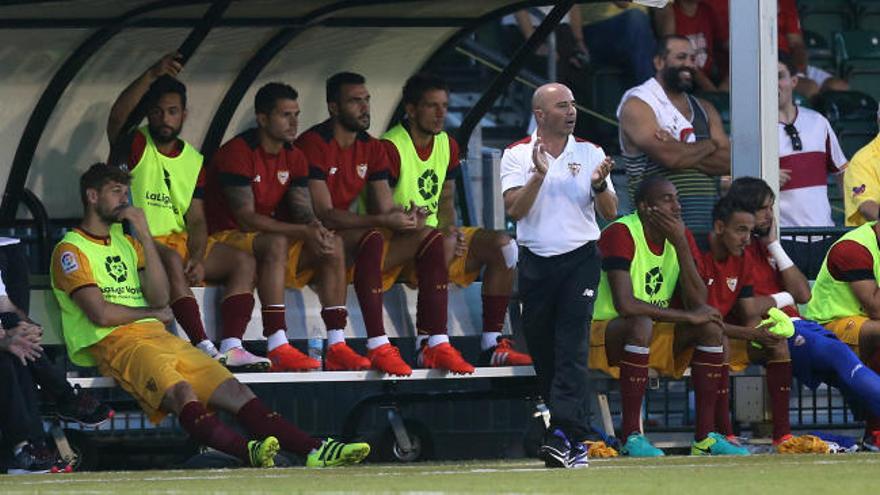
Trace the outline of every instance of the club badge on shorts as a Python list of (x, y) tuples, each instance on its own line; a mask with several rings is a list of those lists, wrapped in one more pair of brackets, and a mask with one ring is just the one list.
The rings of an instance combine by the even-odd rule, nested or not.
[(567, 164), (567, 166), (570, 172), (573, 177), (578, 175), (581, 169), (581, 164), (573, 162)]

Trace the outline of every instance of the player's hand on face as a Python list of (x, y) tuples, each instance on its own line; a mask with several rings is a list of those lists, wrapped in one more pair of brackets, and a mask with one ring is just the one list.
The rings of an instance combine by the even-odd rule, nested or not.
[(155, 79), (165, 75), (175, 77), (179, 74), (183, 67), (182, 60), (182, 54), (175, 52), (167, 54), (164, 56), (150, 68), (150, 73), (153, 77)]
[(685, 227), (683, 221), (678, 217), (670, 213), (653, 206), (647, 208), (647, 216), (648, 220), (654, 227), (658, 229), (663, 236), (671, 242), (673, 242), (685, 239)]
[(549, 168), (549, 162), (544, 147), (543, 141), (541, 137), (537, 137), (532, 152), (532, 160), (536, 173), (542, 176), (546, 174)]
[(771, 218), (771, 223), (767, 235), (760, 238), (761, 242), (766, 246), (778, 240), (778, 232), (777, 228), (775, 214)]
[(142, 227), (146, 228), (147, 224), (145, 215), (142, 209), (136, 207), (131, 205), (127, 205), (117, 208), (117, 217), (119, 221), (127, 220), (133, 228), (137, 229)]
[(187, 280), (191, 286), (199, 286), (203, 283), (205, 274), (204, 266), (201, 260), (188, 259), (185, 263), (184, 268), (184, 273)]

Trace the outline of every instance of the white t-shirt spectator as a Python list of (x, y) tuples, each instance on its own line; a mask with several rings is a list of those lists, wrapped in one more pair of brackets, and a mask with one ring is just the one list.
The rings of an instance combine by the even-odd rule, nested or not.
[[(546, 257), (565, 254), (599, 238), (600, 230), (596, 222), (591, 179), (592, 173), (605, 157), (603, 150), (592, 143), (570, 136), (568, 142), (560, 155), (555, 159), (548, 155), (549, 168), (534, 203), (526, 216), (520, 219), (516, 224), (517, 242), (539, 256)], [(524, 186), (534, 172), (532, 152), (536, 134), (508, 146), (502, 157), (500, 167), (502, 192), (512, 188)], [(614, 191), (610, 176), (605, 179), (609, 190)]]
[(847, 161), (829, 122), (818, 112), (798, 106), (794, 124), (803, 149), (795, 151), (791, 138), (782, 123), (778, 124), (780, 168), (790, 171), (791, 176), (788, 182), (781, 188), (779, 196), (780, 227), (825, 227), (834, 225), (832, 218), (827, 188), (828, 174), (840, 174), (846, 167)]

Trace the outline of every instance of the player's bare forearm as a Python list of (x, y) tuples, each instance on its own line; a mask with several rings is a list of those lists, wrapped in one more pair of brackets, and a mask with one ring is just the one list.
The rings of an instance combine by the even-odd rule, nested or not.
[(437, 215), (438, 219), (438, 228), (442, 230), (449, 226), (452, 226), (456, 224), (454, 203), (455, 191), (455, 185), (453, 180), (447, 180), (444, 184), (439, 203)]
[(169, 303), (170, 294), (169, 283), (167, 275), (155, 244), (151, 237), (141, 240), (145, 261), (141, 276), (143, 295), (152, 308), (166, 307)]

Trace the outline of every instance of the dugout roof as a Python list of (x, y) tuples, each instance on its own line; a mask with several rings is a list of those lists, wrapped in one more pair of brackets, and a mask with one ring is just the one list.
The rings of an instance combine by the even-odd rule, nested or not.
[[(306, 0), (175, 1), (115, 0), (63, 0), (55, 1), (6, 1), (0, 8), (0, 185), (5, 190), (0, 215), (9, 224), (21, 199), (39, 198), (51, 218), (67, 218), (79, 216), (78, 175), (92, 163), (107, 158), (109, 148), (104, 131), (111, 104), (123, 88), (165, 53), (180, 49), (189, 59), (179, 78), (188, 85), (189, 115), (181, 137), (208, 152), (253, 123), (252, 101), (255, 91), (266, 82), (278, 80), (291, 84), (300, 92), (301, 131), (325, 118), (324, 80), (331, 74), (346, 69), (365, 74), (372, 94), (373, 133), (384, 131), (399, 102), (400, 89), (405, 79), (429, 63), (438, 50), (461, 39), (482, 23), (522, 8), (549, 2), (533, 1), (486, 0), (472, 2), (440, 0), (330, 1)], [(19, 206), (18, 217), (27, 214)]]

